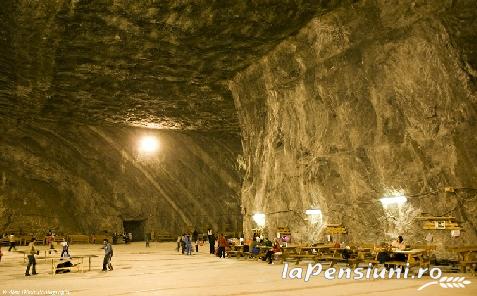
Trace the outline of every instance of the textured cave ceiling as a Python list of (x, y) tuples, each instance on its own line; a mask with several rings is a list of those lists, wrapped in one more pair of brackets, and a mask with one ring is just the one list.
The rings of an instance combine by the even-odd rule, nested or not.
[(66, 123), (101, 125), (107, 124), (141, 126), (156, 128), (238, 132), (239, 127), (232, 97), (225, 83), (233, 74), (254, 62), (288, 36), (294, 33), (314, 16), (340, 5), (342, 1), (293, 0), (261, 1), (209, 1), (141, 1), (113, 0), (108, 1), (64, 0), (30, 1), (3, 0), (0, 12), (0, 116), (19, 121), (48, 121)]

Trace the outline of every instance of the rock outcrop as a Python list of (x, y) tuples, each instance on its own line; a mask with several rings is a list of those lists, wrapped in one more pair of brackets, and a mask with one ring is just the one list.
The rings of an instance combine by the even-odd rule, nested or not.
[[(462, 222), (463, 231), (460, 238), (451, 239), (449, 231), (430, 231), (436, 243), (476, 243), (477, 191), (477, 120), (476, 71), (477, 9), (475, 1), (407, 1), (389, 3), (385, 1), (361, 1), (313, 19), (295, 35), (285, 40), (258, 62), (237, 74), (229, 84), (234, 97), (242, 132), (246, 173), (242, 190), (242, 211), (244, 215), (244, 231), (249, 235), (255, 226), (251, 216), (258, 211), (266, 214), (266, 230), (272, 238), (278, 226), (289, 226), (296, 240), (316, 240), (322, 233), (324, 224), (342, 223), (348, 230), (348, 235), (337, 239), (373, 242), (388, 240), (399, 233), (414, 243), (423, 242), (427, 233), (414, 218), (425, 213), (437, 216), (454, 216)], [(385, 209), (379, 200), (384, 197), (404, 195), (408, 201), (402, 206), (392, 205)], [(312, 208), (321, 209), (324, 223), (310, 224), (304, 211)], [(445, 187), (453, 187), (455, 192), (445, 192)]]

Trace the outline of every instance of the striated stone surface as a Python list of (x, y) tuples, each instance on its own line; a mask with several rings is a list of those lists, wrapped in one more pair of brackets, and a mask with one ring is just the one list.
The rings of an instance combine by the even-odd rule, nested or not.
[[(146, 220), (146, 231), (175, 234), (192, 227), (205, 231), (209, 225), (224, 231), (240, 231), (242, 224), (239, 193), (241, 180), (236, 160), (241, 150), (239, 137), (222, 134), (190, 132), (157, 131), (135, 128), (109, 128), (105, 127), (45, 125), (40, 126), (24, 125), (19, 126), (3, 123), (0, 136), (0, 230), (5, 231), (43, 232), (50, 228), (58, 232), (97, 233), (104, 230), (113, 231), (122, 231), (122, 220)], [(137, 148), (137, 142), (143, 135), (155, 135), (160, 143), (159, 151), (154, 155), (142, 155)]]
[[(475, 1), (361, 1), (313, 19), (295, 36), (288, 38), (256, 63), (236, 75), (229, 85), (235, 100), (243, 137), (245, 177), (242, 192), (242, 204), (244, 216), (244, 231), (249, 234), (255, 225), (250, 216), (256, 212), (265, 212), (268, 234), (273, 236), (277, 226), (290, 226), (294, 237), (299, 240), (317, 239), (322, 229), (319, 223), (311, 226), (306, 219), (305, 210), (311, 208), (322, 209), (324, 223), (341, 223), (349, 230), (349, 234), (337, 239), (374, 242), (402, 233), (412, 243), (423, 242), (427, 232), (412, 218), (424, 212), (434, 215), (451, 215), (463, 222), (462, 237), (451, 240), (449, 231), (430, 231), (436, 243), (459, 244), (477, 242), (476, 224), (477, 210), (477, 120), (476, 71), (477, 9)], [(394, 205), (384, 210), (379, 198), (401, 194), (407, 196), (407, 203), (399, 208)], [(457, 188), (454, 193), (443, 191), (448, 186)]]
[(237, 71), (252, 63), (290, 34), (296, 31), (314, 16), (337, 6), (343, 1), (314, 1), (310, 0), (276, 1), (190, 1), (66, 0), (31, 1), (3, 0), (0, 12), (0, 115), (29, 122), (48, 121), (72, 122), (90, 124), (118, 124), (170, 129), (220, 130), (238, 132), (239, 128), (233, 101), (225, 83)]

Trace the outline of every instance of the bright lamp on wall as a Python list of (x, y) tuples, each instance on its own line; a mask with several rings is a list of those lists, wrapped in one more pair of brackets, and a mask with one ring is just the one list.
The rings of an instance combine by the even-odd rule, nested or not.
[(257, 213), (253, 215), (252, 218), (259, 227), (264, 227), (265, 225), (265, 214), (261, 213)]
[(159, 147), (159, 142), (157, 138), (153, 136), (145, 136), (141, 138), (138, 144), (138, 148), (139, 152), (144, 153), (152, 153), (157, 151)]
[(319, 209), (309, 209), (305, 211), (305, 215), (306, 213), (309, 217), (308, 219), (312, 224), (321, 223), (322, 223), (322, 211)]
[(405, 203), (406, 203), (407, 199), (404, 195), (396, 195), (398, 196), (394, 196), (384, 197), (380, 199), (380, 200), (383, 206), (383, 207), (387, 207), (389, 205), (393, 205), (393, 204), (397, 205), (401, 205)]

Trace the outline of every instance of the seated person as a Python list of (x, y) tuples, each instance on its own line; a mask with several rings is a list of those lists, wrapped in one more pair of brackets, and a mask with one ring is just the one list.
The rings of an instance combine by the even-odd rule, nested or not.
[[(394, 251), (403, 250), (407, 249), (406, 248), (406, 245), (402, 236), (398, 236), (398, 238), (390, 244), (392, 246)], [(392, 259), (396, 261), (406, 261), (406, 254), (396, 253), (394, 253)]]
[(277, 241), (275, 242), (271, 250), (268, 250), (265, 256), (262, 260), (265, 261), (269, 260), (268, 261), (269, 264), (272, 264), (273, 255), (276, 253), (281, 252), (281, 248)]
[(255, 237), (254, 237), (252, 242), (250, 246), (251, 250), (251, 253), (255, 255), (258, 255), (260, 250), (258, 247), (258, 244)]
[(396, 250), (405, 250), (406, 246), (406, 245), (402, 236), (398, 236), (398, 238), (391, 243), (391, 246)]
[[(66, 258), (64, 262), (60, 262), (59, 265), (58, 263), (54, 274), (67, 273), (71, 272), (69, 268), (69, 267), (73, 267), (77, 265), (71, 262), (71, 258)], [(62, 258), (61, 260), (63, 260)]]

